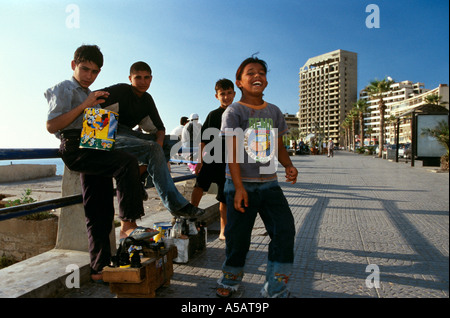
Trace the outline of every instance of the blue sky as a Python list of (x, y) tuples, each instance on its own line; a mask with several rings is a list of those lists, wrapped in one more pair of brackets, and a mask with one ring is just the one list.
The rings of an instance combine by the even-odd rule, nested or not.
[[(94, 90), (118, 83), (128, 83), (129, 67), (135, 61), (144, 60), (153, 68), (153, 81), (149, 90), (156, 102), (159, 111), (168, 132), (178, 125), (180, 117), (195, 112), (204, 120), (209, 112), (220, 105), (214, 97), (214, 83), (221, 78), (228, 78), (234, 81), (236, 69), (243, 60), (255, 53), (269, 64), (268, 85), (264, 99), (279, 106), (282, 111), (294, 114), (298, 111), (298, 72), (308, 58), (339, 49), (358, 53), (358, 92), (372, 80), (390, 76), (397, 81), (408, 80), (425, 83), (425, 87), (431, 89), (449, 81), (449, 0), (443, 0), (348, 0), (344, 1), (330, 0), (186, 0), (106, 1), (90, 0), (52, 1), (0, 0), (0, 109), (0, 148), (35, 148), (58, 147), (59, 141), (45, 129), (48, 106), (43, 94), (46, 89), (72, 76), (70, 65), (74, 50), (82, 44), (97, 44), (104, 54), (105, 63), (96, 82), (90, 88)], [(375, 4), (379, 7), (380, 28), (366, 27), (366, 18), (373, 13), (365, 11), (368, 4)], [(70, 8), (79, 9), (79, 16)], [(238, 91), (236, 101), (241, 97)]]

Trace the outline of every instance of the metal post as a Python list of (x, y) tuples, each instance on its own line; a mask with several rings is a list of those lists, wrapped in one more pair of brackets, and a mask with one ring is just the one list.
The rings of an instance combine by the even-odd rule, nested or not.
[(396, 127), (396, 155), (395, 162), (398, 162), (399, 146), (399, 132), (400, 120), (401, 119), (397, 118)]
[(411, 125), (411, 167), (414, 167), (415, 163), (416, 142), (416, 120), (415, 111), (412, 112)]

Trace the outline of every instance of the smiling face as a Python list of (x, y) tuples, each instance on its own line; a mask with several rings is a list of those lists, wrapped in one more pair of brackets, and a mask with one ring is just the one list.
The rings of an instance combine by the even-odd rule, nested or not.
[(264, 89), (266, 88), (268, 84), (266, 76), (266, 71), (264, 67), (259, 63), (250, 63), (245, 66), (242, 72), (240, 79), (236, 80), (236, 84), (241, 90), (244, 97), (258, 98), (262, 99)]
[(142, 96), (149, 88), (152, 80), (152, 75), (147, 71), (137, 71), (132, 74), (129, 77), (131, 84), (135, 91), (138, 96)]

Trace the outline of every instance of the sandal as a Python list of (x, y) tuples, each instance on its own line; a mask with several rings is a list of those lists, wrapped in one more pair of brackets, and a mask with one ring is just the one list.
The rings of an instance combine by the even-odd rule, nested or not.
[[(141, 240), (145, 240), (150, 238), (160, 233), (158, 232), (160, 231), (153, 229), (149, 228), (140, 226), (138, 226), (127, 236), (137, 241)], [(123, 238), (119, 240), (122, 241), (126, 238)]]
[(91, 274), (91, 281), (92, 279), (93, 283), (100, 284), (109, 284), (107, 283), (103, 280), (103, 276), (102, 272), (99, 272), (95, 274)]

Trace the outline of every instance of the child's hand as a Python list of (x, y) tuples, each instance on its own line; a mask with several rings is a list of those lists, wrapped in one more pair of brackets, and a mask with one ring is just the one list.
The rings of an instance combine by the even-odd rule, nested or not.
[(235, 194), (234, 201), (234, 206), (235, 210), (239, 211), (239, 212), (243, 213), (245, 212), (245, 208), (248, 207), (248, 195), (245, 189), (241, 188), (243, 189), (237, 189)]
[(286, 176), (286, 182), (291, 182), (291, 184), (295, 184), (297, 180), (298, 172), (298, 170), (293, 166), (289, 166), (285, 168)]
[(110, 95), (109, 92), (103, 91), (93, 91), (95, 92), (91, 92), (85, 102), (87, 104), (87, 108), (92, 107), (98, 104), (104, 103), (106, 98)]
[(203, 163), (197, 163), (194, 171), (196, 175), (199, 175), (200, 172), (202, 167)]

